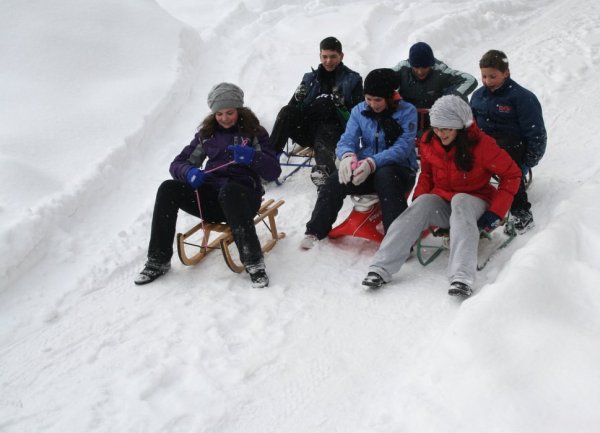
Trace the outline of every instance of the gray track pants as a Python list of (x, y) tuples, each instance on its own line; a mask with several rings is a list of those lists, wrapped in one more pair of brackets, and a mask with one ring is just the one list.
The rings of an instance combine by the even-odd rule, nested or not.
[(448, 266), (448, 276), (450, 282), (459, 281), (471, 286), (474, 282), (477, 265), (477, 251), (479, 239), (479, 230), (477, 226), (477, 221), (487, 208), (487, 204), (484, 200), (468, 194), (460, 193), (455, 195), (449, 203), (437, 195), (431, 194), (425, 194), (420, 196), (391, 224), (379, 249), (375, 255), (368, 271), (377, 273), (388, 283), (391, 279), (392, 275), (398, 272), (410, 254), (411, 247), (416, 242), (423, 230), (430, 226), (437, 226), (441, 228), (450, 228), (450, 254)]

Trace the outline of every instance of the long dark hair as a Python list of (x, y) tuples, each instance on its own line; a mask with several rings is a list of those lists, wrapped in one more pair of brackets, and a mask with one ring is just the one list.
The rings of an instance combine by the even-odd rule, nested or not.
[[(249, 136), (255, 136), (263, 133), (264, 129), (260, 124), (259, 120), (252, 110), (246, 107), (236, 108), (238, 115), (237, 127), (242, 134)], [(202, 122), (198, 128), (199, 131), (203, 137), (209, 137), (213, 135), (219, 126), (216, 117), (215, 113), (210, 113)]]
[[(464, 128), (457, 131), (457, 135), (454, 141), (451, 145), (456, 147), (455, 160), (455, 165), (459, 170), (468, 172), (473, 168), (474, 160), (474, 156), (472, 150), (477, 141), (470, 139), (465, 128)], [(433, 129), (429, 129), (426, 133), (424, 143), (430, 144), (434, 134)]]

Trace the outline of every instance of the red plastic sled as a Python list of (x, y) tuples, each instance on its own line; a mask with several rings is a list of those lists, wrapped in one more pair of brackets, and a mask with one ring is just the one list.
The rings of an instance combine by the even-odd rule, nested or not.
[(350, 196), (354, 204), (353, 209), (346, 220), (329, 232), (328, 237), (334, 239), (344, 236), (352, 236), (366, 239), (380, 243), (384, 237), (384, 233), (378, 229), (382, 220), (381, 207), (377, 195), (363, 195), (359, 196)]

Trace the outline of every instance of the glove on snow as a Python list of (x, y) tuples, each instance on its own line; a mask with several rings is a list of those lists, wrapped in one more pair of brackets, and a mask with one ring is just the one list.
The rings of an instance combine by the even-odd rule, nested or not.
[(187, 171), (186, 176), (187, 183), (193, 188), (196, 189), (201, 186), (205, 179), (206, 175), (204, 171), (199, 169), (194, 166)]
[(231, 145), (227, 147), (233, 154), (233, 158), (236, 163), (242, 165), (247, 165), (251, 164), (255, 154), (255, 150), (252, 146)]
[(500, 221), (500, 217), (493, 212), (489, 211), (485, 211), (482, 216), (478, 219), (477, 224), (478, 228), (487, 232), (491, 232), (499, 225)]
[(367, 179), (370, 174), (374, 172), (376, 168), (376, 164), (372, 158), (366, 158), (366, 159), (359, 161), (357, 167), (353, 171), (352, 183), (355, 185), (358, 185), (362, 183)]
[(340, 184), (348, 184), (351, 180), (353, 172), (357, 165), (357, 156), (353, 153), (346, 153), (342, 158), (339, 165), (338, 172), (338, 176)]

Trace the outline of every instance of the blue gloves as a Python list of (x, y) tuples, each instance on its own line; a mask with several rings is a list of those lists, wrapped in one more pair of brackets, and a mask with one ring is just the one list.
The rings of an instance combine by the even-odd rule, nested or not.
[(500, 222), (500, 217), (493, 212), (489, 211), (485, 211), (482, 216), (478, 219), (477, 224), (478, 228), (487, 232), (492, 232), (495, 228), (499, 226)]
[(186, 178), (187, 182), (193, 189), (197, 189), (204, 182), (206, 175), (204, 171), (199, 169), (196, 167), (192, 167), (187, 171)]
[(242, 165), (247, 165), (251, 164), (255, 154), (255, 149), (251, 146), (231, 145), (227, 147), (233, 154), (233, 158), (236, 163)]

